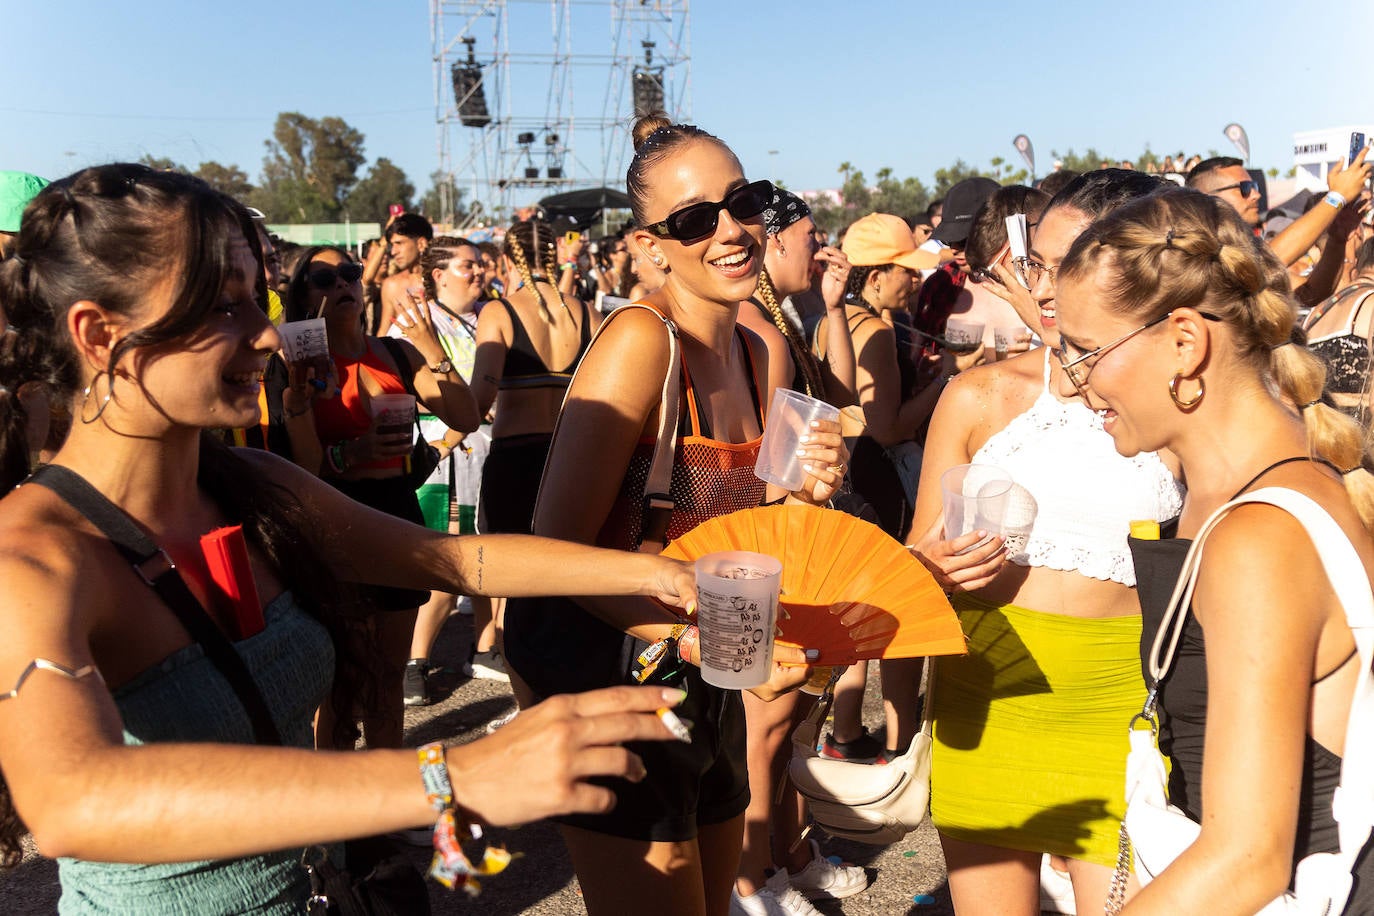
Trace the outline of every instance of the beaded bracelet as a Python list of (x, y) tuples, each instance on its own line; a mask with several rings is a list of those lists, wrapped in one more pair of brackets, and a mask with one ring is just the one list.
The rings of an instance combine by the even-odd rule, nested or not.
[(479, 895), (481, 888), (476, 876), (496, 875), (505, 869), (514, 856), (503, 848), (487, 846), (480, 865), (474, 866), (462, 850), (459, 838), (459, 825), (473, 839), (482, 839), (483, 833), (479, 824), (465, 818), (460, 821), (442, 743), (434, 742), (420, 747), (417, 751), (421, 775), (428, 802), (437, 815), (433, 836), (434, 854), (428, 874), (442, 885), (451, 889), (461, 887), (471, 896)]

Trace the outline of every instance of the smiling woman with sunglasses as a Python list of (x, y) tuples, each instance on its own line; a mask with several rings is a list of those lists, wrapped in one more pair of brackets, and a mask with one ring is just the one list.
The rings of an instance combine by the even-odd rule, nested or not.
[[(649, 117), (635, 126), (636, 151), (626, 179), (637, 225), (631, 244), (665, 273), (665, 285), (637, 306), (613, 311), (584, 357), (568, 391), (541, 483), (533, 530), (546, 535), (632, 551), (674, 538), (709, 518), (790, 495), (766, 485), (753, 474), (769, 397), (767, 351), (754, 335), (736, 326), (737, 311), (755, 289), (765, 250), (764, 209), (773, 194), (767, 182), (747, 183), (738, 160), (723, 142), (698, 128)], [(739, 859), (748, 789), (745, 771), (745, 722), (740, 694), (704, 683), (690, 628), (672, 660), (670, 682), (689, 691), (682, 715), (695, 723), (690, 743), (644, 750), (647, 778), (617, 795), (616, 809), (603, 816), (572, 819), (561, 824), (588, 911), (595, 916), (663, 907), (676, 913), (726, 916)], [(504, 629), (508, 664), (539, 697), (626, 682), (628, 666), (646, 646), (625, 633), (652, 643), (670, 634), (675, 619), (647, 603), (584, 599), (576, 603), (511, 601)], [(670, 487), (671, 512), (645, 513), (645, 484), (658, 438), (666, 377), (677, 379), (681, 391)], [(803, 459), (810, 477), (793, 499), (823, 504), (841, 483), (845, 460), (837, 423), (811, 430)], [(804, 682), (806, 667), (777, 667), (763, 695)], [(779, 647), (775, 660), (805, 665), (802, 651)], [(678, 358), (670, 363), (670, 321), (680, 340)]]
[[(1164, 528), (1164, 540), (1131, 541), (1142, 593), (1144, 665), (1152, 680), (1159, 676), (1152, 649), (1189, 547), (1213, 512), (1242, 493), (1280, 491), (1334, 522), (1329, 542), (1318, 544), (1289, 512), (1267, 502), (1238, 506), (1209, 529), (1190, 605), (1179, 607), (1178, 652), (1158, 694), (1160, 750), (1169, 756), (1168, 801), (1202, 826), (1198, 838), (1128, 904), (1124, 913), (1254, 914), (1291, 886), (1297, 861), (1312, 853), (1364, 850), (1352, 899), (1332, 912), (1374, 913), (1374, 858), (1368, 854), (1368, 773), (1343, 771), (1342, 755), (1369, 742), (1346, 727), (1362, 664), (1334, 582), (1366, 594), (1374, 564), (1374, 487), (1358, 424), (1323, 402), (1324, 369), (1317, 357), (1292, 341), (1295, 306), (1284, 267), (1224, 202), (1182, 189), (1130, 204), (1094, 226), (1075, 242), (1062, 265), (1057, 285), (1060, 322), (1072, 380), (1105, 419), (1105, 428), (1122, 456), (1166, 447), (1180, 459), (1190, 487), (1180, 516)], [(1338, 886), (1330, 875), (1319, 892)], [(1338, 560), (1350, 546), (1348, 566)]]
[[(360, 503), (419, 524), (425, 524), (408, 467), (413, 439), (413, 422), (385, 425), (373, 419), (372, 400), (380, 395), (409, 393), (448, 428), (466, 433), (478, 428), (480, 417), (470, 392), (445, 352), (420, 291), (396, 318), (405, 328), (406, 340), (383, 340), (363, 333), (362, 269), (342, 248), (322, 247), (306, 250), (290, 280), (284, 304), (286, 321), (323, 318), (327, 334), (329, 359), (268, 369), (269, 416), (274, 422), (267, 443)], [(360, 691), (363, 732), (368, 747), (400, 747), (404, 712), (402, 683), (417, 611), (428, 598), (428, 592), (390, 588), (362, 590), (362, 607), (346, 621), (346, 635), (356, 642), (357, 655), (369, 661), (367, 689)], [(328, 703), (321, 711), (316, 735), (322, 744), (332, 744), (334, 712)]]

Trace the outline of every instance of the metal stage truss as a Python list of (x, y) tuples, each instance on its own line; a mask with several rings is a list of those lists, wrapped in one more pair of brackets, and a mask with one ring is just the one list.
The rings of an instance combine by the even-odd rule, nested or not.
[(658, 106), (680, 121), (691, 119), (689, 0), (430, 0), (430, 32), (433, 63), (438, 169), (442, 212), (430, 218), (451, 225), (460, 188), (468, 224), (509, 222), (515, 209), (547, 195), (579, 187), (601, 186), (622, 189), (631, 151), (630, 128), (637, 113)]

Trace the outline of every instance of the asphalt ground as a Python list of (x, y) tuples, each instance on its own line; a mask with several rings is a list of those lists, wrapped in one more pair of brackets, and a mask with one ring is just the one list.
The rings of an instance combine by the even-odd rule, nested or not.
[[(433, 913), (439, 916), (456, 914), (566, 916), (585, 913), (568, 856), (554, 827), (546, 822), (510, 830), (494, 829), (488, 832), (489, 839), (521, 854), (503, 874), (488, 879), (480, 896), (473, 898), (430, 882)], [(895, 916), (952, 916), (943, 860), (936, 835), (928, 820), (900, 843), (885, 847), (873, 847), (815, 834), (824, 853), (864, 867), (870, 875), (869, 889), (846, 900), (817, 903), (817, 908), (829, 916)], [(432, 679), (433, 705), (407, 710), (407, 745), (417, 745), (434, 740), (462, 744), (485, 735), (487, 724), (515, 707), (508, 685), (499, 681), (461, 678), (457, 672), (471, 638), (470, 617), (454, 615), (444, 627), (433, 653), (434, 662), (447, 667)], [(39, 856), (31, 849), (15, 870), (0, 873), (0, 916), (55, 913), (58, 894), (56, 864)], [(881, 702), (874, 665), (865, 701), (864, 721), (873, 729), (882, 723)], [(429, 854), (422, 847), (408, 850), (418, 869), (428, 866)], [(668, 913), (667, 906), (657, 905), (651, 910)]]

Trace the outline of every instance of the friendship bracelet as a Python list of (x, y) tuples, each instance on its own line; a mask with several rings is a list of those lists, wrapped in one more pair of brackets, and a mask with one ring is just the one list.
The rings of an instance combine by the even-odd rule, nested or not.
[(475, 867), (462, 850), (458, 834), (460, 823), (471, 839), (482, 839), (483, 833), (480, 824), (466, 819), (459, 820), (443, 744), (434, 741), (417, 749), (420, 771), (428, 802), (438, 815), (433, 834), (434, 855), (428, 874), (439, 883), (451, 889), (461, 887), (471, 896), (479, 895), (481, 887), (475, 877), (498, 874), (506, 868), (514, 856), (503, 848), (487, 846), (481, 864)]
[(677, 653), (681, 662), (685, 664), (691, 664), (691, 653), (696, 648), (699, 641), (699, 627), (694, 624), (689, 624), (678, 638), (677, 645)]

